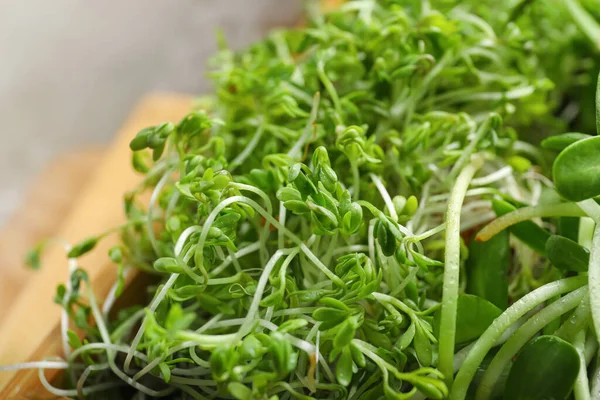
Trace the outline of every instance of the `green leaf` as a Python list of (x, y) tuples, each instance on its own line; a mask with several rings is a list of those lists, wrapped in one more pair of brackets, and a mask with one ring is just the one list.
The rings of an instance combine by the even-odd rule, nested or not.
[(416, 330), (414, 321), (413, 323), (412, 321), (408, 328), (402, 335), (398, 341), (397, 346), (398, 346), (400, 350), (404, 350), (408, 348), (412, 342), (415, 336)]
[(506, 384), (504, 398), (514, 400), (532, 400), (565, 399), (571, 390), (577, 377), (580, 366), (579, 356), (576, 349), (569, 343), (555, 336), (540, 336), (526, 345), (517, 357), (510, 371)]
[(564, 271), (584, 272), (588, 270), (590, 256), (590, 252), (585, 248), (581, 246), (577, 243), (565, 237), (557, 235), (553, 235), (547, 241), (546, 246), (547, 256), (554, 266)]
[(561, 151), (570, 145), (578, 141), (591, 137), (592, 136), (583, 133), (573, 132), (553, 136), (545, 139), (541, 143), (541, 147), (550, 150)]
[[(458, 297), (455, 343), (457, 344), (469, 342), (481, 336), (496, 318), (502, 314), (503, 311), (490, 302), (480, 297), (473, 295), (465, 294)], [(440, 309), (435, 313), (434, 322), (434, 332), (438, 338), (445, 333), (440, 331)]]
[(71, 248), (67, 256), (70, 258), (77, 258), (90, 251), (97, 245), (98, 239), (97, 237), (91, 237), (84, 240)]
[(213, 350), (210, 359), (210, 365), (213, 378), (218, 382), (222, 382), (226, 381), (230, 378), (232, 369), (234, 368), (237, 362), (239, 353), (232, 347), (228, 346), (221, 346)]
[(336, 368), (335, 372), (336, 374), (336, 379), (339, 384), (345, 387), (349, 385), (352, 379), (353, 374), (352, 369), (353, 365), (352, 356), (351, 352), (348, 346), (344, 347), (338, 360), (336, 364)]
[(416, 330), (413, 343), (416, 354), (418, 359), (421, 366), (426, 367), (430, 366), (432, 362), (433, 352), (432, 344), (424, 331), (424, 329), (418, 322), (416, 325)]
[(196, 314), (192, 312), (184, 313), (182, 308), (180, 304), (174, 303), (170, 308), (165, 321), (165, 328), (171, 332), (175, 332), (189, 328), (190, 326), (196, 318)]
[(159, 272), (170, 273), (181, 273), (182, 269), (179, 265), (178, 261), (174, 258), (170, 257), (161, 257), (156, 260), (153, 265), (155, 270)]
[(73, 349), (77, 349), (83, 345), (80, 338), (79, 337), (74, 331), (70, 330), (67, 331), (68, 342), (69, 346)]
[(158, 367), (162, 375), (165, 382), (168, 383), (170, 382), (171, 376), (171, 370), (169, 366), (169, 365), (164, 362), (162, 362), (158, 364)]
[(123, 247), (118, 245), (111, 248), (108, 253), (109, 257), (113, 262), (119, 264), (117, 263), (122, 263)]
[(577, 242), (579, 237), (579, 233), (580, 219), (579, 217), (561, 217), (558, 219), (557, 232), (558, 234), (574, 241)]
[(334, 348), (343, 348), (347, 346), (351, 342), (355, 335), (357, 326), (354, 318), (349, 318), (338, 327), (338, 330), (334, 338), (333, 343)]
[(358, 367), (363, 368), (364, 368), (366, 364), (366, 360), (364, 355), (360, 350), (355, 344), (351, 342), (349, 346), (352, 357), (354, 362)]
[(142, 150), (148, 147), (148, 138), (150, 134), (154, 133), (156, 127), (147, 127), (138, 132), (136, 136), (130, 142), (129, 146), (132, 151), (137, 151)]
[(487, 300), (502, 310), (506, 309), (508, 305), (508, 271), (511, 260), (509, 237), (509, 232), (505, 230), (499, 233), (486, 242), (471, 241), (469, 248), (469, 257), (466, 262), (467, 284), (467, 292), (475, 295)]
[(568, 200), (577, 202), (600, 195), (600, 156), (600, 136), (590, 137), (590, 138), (578, 141), (570, 145), (561, 152), (554, 161), (552, 172), (556, 188), (559, 194)]
[(418, 199), (413, 195), (411, 195), (407, 200), (402, 212), (403, 215), (413, 216), (417, 210), (419, 205), (418, 203)]
[(510, 166), (516, 171), (520, 173), (523, 173), (527, 171), (531, 168), (532, 164), (530, 160), (524, 157), (516, 155), (511, 155), (513, 156), (510, 156), (505, 159), (506, 163)]
[(343, 302), (335, 298), (331, 297), (324, 297), (320, 299), (319, 298), (318, 303), (322, 305), (344, 311), (350, 311), (350, 308)]
[(182, 119), (177, 126), (177, 130), (179, 134), (184, 135), (193, 136), (197, 135), (201, 133), (206, 129), (210, 128), (212, 124), (210, 119), (204, 111), (196, 111), (189, 114)]
[(443, 267), (444, 263), (438, 260), (435, 260), (411, 249), (409, 249), (409, 251), (413, 257), (415, 263), (420, 267), (426, 269), (429, 267)]
[(378, 221), (376, 232), (377, 241), (381, 247), (383, 254), (388, 257), (394, 255), (397, 246), (395, 237), (393, 235), (388, 229), (385, 223)]
[(246, 386), (241, 383), (237, 382), (231, 382), (227, 385), (227, 389), (234, 398), (238, 400), (252, 400), (253, 398), (252, 390)]
[(322, 322), (318, 329), (323, 330), (327, 330), (332, 328), (343, 322), (348, 316), (348, 312), (342, 310), (331, 308), (326, 307), (322, 307), (315, 310), (312, 315), (315, 320)]
[(310, 208), (308, 206), (304, 201), (298, 200), (289, 200), (284, 202), (284, 206), (289, 210), (298, 215), (305, 214), (310, 212)]

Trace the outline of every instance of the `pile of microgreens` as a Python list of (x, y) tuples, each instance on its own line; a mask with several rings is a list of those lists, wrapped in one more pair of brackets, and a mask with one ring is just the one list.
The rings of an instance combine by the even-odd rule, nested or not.
[[(541, 148), (518, 139), (516, 132), (554, 135), (570, 124), (590, 132), (588, 95), (576, 92), (588, 91), (598, 58), (592, 39), (596, 22), (581, 6), (522, 1), (510, 6), (490, 1), (390, 1), (358, 0), (326, 15), (312, 14), (307, 28), (277, 32), (241, 53), (223, 48), (214, 60), (216, 95), (177, 123), (168, 122), (142, 130), (132, 141), (133, 165), (145, 178), (124, 197), (128, 222), (117, 228), (123, 242), (108, 253), (118, 268), (117, 282), (101, 306), (76, 258), (92, 249), (108, 232), (67, 248), (71, 280), (58, 288), (55, 301), (63, 307), (62, 336), (65, 359), (19, 364), (1, 369), (39, 368), (41, 382), (55, 395), (100, 398), (286, 399), (486, 399), (503, 395), (510, 399), (565, 398), (572, 390), (576, 399), (590, 399), (590, 388), (600, 390), (595, 326), (600, 327), (600, 251), (599, 206), (593, 198), (600, 194), (599, 138), (572, 133), (547, 139)], [(114, 311), (112, 307), (123, 290), (125, 276), (133, 267), (158, 277), (148, 289), (149, 303)], [(53, 388), (42, 372), (49, 368), (66, 369), (70, 389)], [(554, 183), (546, 177), (549, 154), (564, 149), (554, 163)], [(39, 246), (29, 259), (37, 265)]]

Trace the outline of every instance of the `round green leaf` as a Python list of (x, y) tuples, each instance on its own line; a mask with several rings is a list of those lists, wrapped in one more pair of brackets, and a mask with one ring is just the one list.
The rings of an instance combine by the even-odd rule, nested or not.
[(516, 359), (511, 369), (507, 380), (504, 398), (514, 400), (530, 400), (565, 399), (571, 390), (578, 374), (580, 365), (579, 356), (575, 348), (567, 342), (555, 336), (540, 336), (526, 345)]
[(553, 167), (553, 176), (557, 191), (565, 198), (571, 201), (580, 201), (600, 195), (600, 136), (595, 136), (590, 138), (578, 141), (565, 148), (558, 156), (555, 161)]

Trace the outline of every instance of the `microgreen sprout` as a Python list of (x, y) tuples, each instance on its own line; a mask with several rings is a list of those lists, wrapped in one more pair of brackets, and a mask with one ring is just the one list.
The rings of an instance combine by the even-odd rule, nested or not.
[[(123, 197), (127, 223), (66, 248), (70, 280), (57, 289), (56, 303), (64, 310), (60, 325), (64, 359), (17, 364), (0, 370), (39, 369), (41, 383), (54, 395), (96, 398), (167, 397), (172, 398), (260, 400), (315, 399), (465, 399), (468, 394), (483, 400), (504, 392), (524, 399), (532, 393), (547, 393), (545, 377), (531, 363), (539, 356), (551, 363), (573, 366), (564, 378), (554, 372), (549, 387), (585, 400), (600, 381), (600, 372), (588, 373), (600, 333), (600, 171), (600, 141), (590, 133), (600, 127), (600, 114), (593, 124), (585, 114), (594, 100), (600, 113), (600, 86), (595, 88), (596, 100), (580, 95), (598, 63), (597, 54), (578, 45), (596, 30), (594, 18), (577, 5), (522, 1), (513, 6), (486, 1), (353, 0), (326, 14), (311, 14), (305, 28), (278, 31), (244, 51), (234, 53), (223, 42), (210, 75), (217, 91), (203, 102), (206, 110), (194, 110), (177, 122), (167, 122), (141, 130), (130, 143), (132, 167), (144, 177)], [(118, 234), (121, 242), (108, 253), (118, 272), (107, 299), (98, 299), (79, 260), (109, 234)], [(116, 309), (128, 275), (137, 269), (156, 276), (141, 305)], [(53, 387), (42, 372), (51, 368), (68, 370), (65, 389)], [(37, 268), (45, 242), (28, 255), (29, 264)], [(548, 137), (537, 147), (533, 131)], [(560, 135), (567, 124), (579, 130)]]

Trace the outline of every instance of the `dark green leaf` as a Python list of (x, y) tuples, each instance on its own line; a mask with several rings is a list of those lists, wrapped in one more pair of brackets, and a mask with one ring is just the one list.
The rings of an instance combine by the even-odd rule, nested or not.
[(382, 251), (385, 256), (391, 256), (395, 253), (397, 245), (396, 240), (392, 233), (388, 229), (385, 223), (378, 221), (376, 232), (378, 242), (381, 247)]
[(588, 270), (590, 256), (590, 252), (585, 248), (581, 246), (577, 243), (565, 237), (557, 235), (553, 235), (547, 240), (546, 247), (547, 256), (554, 266), (564, 271), (584, 272)]
[(530, 400), (565, 399), (571, 390), (577, 377), (580, 365), (579, 356), (574, 347), (567, 342), (555, 336), (542, 336), (535, 339), (526, 345), (517, 357), (510, 371), (506, 384), (504, 398), (514, 400)]
[(487, 300), (502, 310), (506, 309), (508, 305), (508, 269), (510, 265), (510, 253), (509, 234), (506, 230), (499, 233), (486, 242), (471, 241), (469, 248), (469, 257), (466, 264), (467, 280), (467, 292), (475, 295)]
[[(490, 302), (480, 297), (473, 295), (466, 294), (459, 296), (458, 301), (455, 340), (457, 344), (469, 342), (479, 337), (503, 311)], [(434, 330), (437, 337), (445, 333), (439, 331), (440, 315), (441, 313), (439, 309), (435, 314), (434, 325)]]

